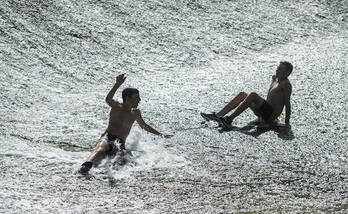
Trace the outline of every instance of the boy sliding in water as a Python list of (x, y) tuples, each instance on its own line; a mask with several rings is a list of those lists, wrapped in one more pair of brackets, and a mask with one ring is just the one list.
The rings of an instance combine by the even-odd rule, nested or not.
[[(211, 120), (222, 123), (224, 127), (230, 127), (234, 119), (249, 107), (256, 115), (261, 117), (266, 122), (271, 122), (275, 120), (282, 112), (284, 107), (286, 112), (285, 117), (285, 124), (290, 127), (290, 119), (291, 111), (290, 98), (292, 91), (292, 86), (288, 78), (288, 76), (292, 73), (293, 67), (291, 63), (283, 61), (285, 62), (280, 62), (275, 74), (272, 78), (272, 82), (270, 86), (266, 101), (257, 94), (258, 93), (252, 92), (249, 94), (241, 92), (234, 98), (223, 108), (219, 112), (210, 114), (201, 113), (201, 116), (207, 120)], [(224, 116), (229, 112), (234, 109), (236, 110), (229, 116)]]
[(123, 90), (122, 95), (123, 103), (120, 103), (112, 98), (116, 91), (124, 82), (126, 78), (125, 74), (121, 74), (116, 77), (116, 83), (107, 95), (106, 100), (107, 103), (111, 108), (108, 127), (99, 140), (94, 151), (93, 152), (82, 165), (78, 172), (83, 174), (88, 173), (94, 164), (100, 161), (107, 156), (116, 156), (111, 162), (113, 166), (117, 162), (119, 157), (123, 156), (125, 148), (125, 141), (129, 134), (132, 126), (135, 121), (139, 124), (141, 128), (151, 133), (168, 138), (172, 137), (173, 135), (162, 134), (146, 123), (143, 119), (140, 111), (137, 107), (140, 101), (141, 101), (138, 90), (133, 88), (127, 88)]

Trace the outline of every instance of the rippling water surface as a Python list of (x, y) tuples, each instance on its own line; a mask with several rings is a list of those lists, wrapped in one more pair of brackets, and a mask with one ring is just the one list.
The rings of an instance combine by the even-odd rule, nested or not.
[[(109, 0), (93, 1), (60, 0), (54, 1), (32, 1), (6, 0), (0, 4), (0, 50), (1, 70), (0, 137), (1, 213), (348, 213), (347, 133), (348, 9), (348, 1), (237, 1), (113, 1)], [(109, 109), (104, 100), (118, 73), (126, 73), (128, 77), (121, 89), (130, 86), (138, 88), (142, 99), (140, 106), (144, 119), (158, 130), (176, 135), (171, 139), (164, 139), (145, 133), (135, 124), (125, 146), (133, 151), (132, 161), (115, 171), (107, 170), (107, 160), (91, 171), (90, 176), (80, 176), (75, 172), (91, 151), (107, 124)], [(293, 83), (291, 129), (282, 128), (262, 129), (246, 126), (254, 117), (249, 110), (235, 120), (238, 130), (220, 133), (216, 124), (203, 121), (198, 112), (216, 111), (240, 91), (256, 91), (265, 97), (272, 76), (279, 62), (285, 60), (292, 62), (295, 68), (289, 80)], [(284, 113), (279, 122), (284, 123)], [(120, 99), (120, 91), (115, 95)]]

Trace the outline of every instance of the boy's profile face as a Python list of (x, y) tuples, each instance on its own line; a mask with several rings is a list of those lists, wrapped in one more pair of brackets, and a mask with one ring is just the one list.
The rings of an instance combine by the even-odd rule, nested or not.
[(133, 108), (137, 108), (139, 103), (140, 103), (141, 99), (139, 94), (134, 94), (133, 93), (132, 98), (127, 97), (127, 99), (126, 97), (128, 103), (130, 103)]
[(280, 64), (277, 68), (276, 73), (276, 77), (279, 79), (284, 79), (288, 77), (290, 73), (290, 72), (286, 70), (286, 66), (282, 64)]

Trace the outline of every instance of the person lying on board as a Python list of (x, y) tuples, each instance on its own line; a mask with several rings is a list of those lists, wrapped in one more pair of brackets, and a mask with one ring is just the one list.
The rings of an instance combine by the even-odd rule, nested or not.
[(138, 90), (134, 88), (127, 88), (122, 91), (123, 104), (113, 99), (117, 89), (123, 84), (126, 78), (125, 74), (121, 74), (116, 77), (116, 83), (106, 96), (106, 102), (111, 108), (108, 126), (105, 132), (101, 136), (93, 152), (81, 166), (78, 172), (84, 174), (88, 173), (92, 166), (108, 156), (114, 157), (111, 162), (112, 166), (117, 162), (119, 157), (125, 153), (125, 142), (135, 121), (139, 124), (141, 128), (153, 134), (169, 138), (174, 135), (163, 134), (156, 130), (145, 122), (142, 117), (139, 109), (137, 108), (140, 101), (141, 101)]
[[(225, 106), (218, 112), (210, 114), (202, 113), (201, 114), (202, 117), (209, 121), (212, 120), (221, 123), (225, 127), (231, 127), (233, 120), (248, 108), (254, 111), (255, 114), (260, 117), (266, 122), (271, 122), (277, 119), (282, 112), (284, 107), (286, 112), (285, 117), (285, 124), (290, 127), (290, 121), (291, 109), (290, 98), (292, 91), (292, 86), (288, 78), (288, 76), (292, 73), (293, 65), (288, 62), (284, 61), (279, 64), (276, 70), (276, 74), (272, 76), (272, 81), (268, 93), (266, 100), (259, 96), (256, 92), (252, 92), (248, 94), (244, 92), (241, 92), (235, 97)], [(234, 110), (230, 116), (224, 116), (232, 110)]]

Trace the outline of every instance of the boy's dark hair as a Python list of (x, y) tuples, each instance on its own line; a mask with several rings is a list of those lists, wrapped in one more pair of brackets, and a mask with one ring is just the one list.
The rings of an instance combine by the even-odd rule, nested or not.
[(139, 93), (138, 89), (132, 88), (127, 88), (123, 90), (122, 93), (122, 98), (124, 103), (126, 101), (126, 97), (133, 98), (131, 97), (135, 94), (139, 94)]
[(283, 61), (279, 63), (282, 64), (286, 67), (286, 70), (290, 72), (291, 75), (293, 69), (293, 65), (289, 62), (285, 61)]

